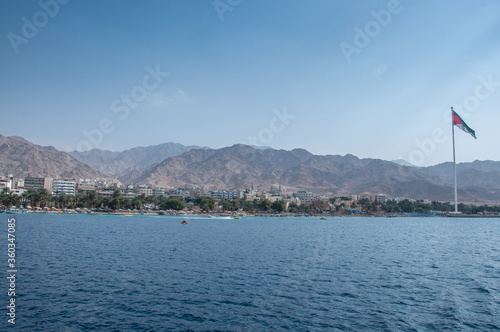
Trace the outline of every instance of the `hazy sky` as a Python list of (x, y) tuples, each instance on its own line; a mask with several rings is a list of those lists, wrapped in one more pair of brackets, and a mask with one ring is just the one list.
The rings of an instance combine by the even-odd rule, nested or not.
[(58, 0), (23, 1), (5, 0), (0, 2), (0, 87), (1, 135), (18, 135), (40, 145), (52, 145), (61, 150), (97, 148), (119, 151), (130, 148), (172, 142), (218, 148), (242, 142), (282, 149), (304, 148), (315, 154), (345, 154), (390, 160), (402, 158), (419, 165), (429, 165), (452, 160), (450, 106), (454, 108), (477, 134), (478, 140), (456, 129), (457, 161), (500, 160), (500, 2), (492, 0), (457, 1), (247, 0), (107, 1)]

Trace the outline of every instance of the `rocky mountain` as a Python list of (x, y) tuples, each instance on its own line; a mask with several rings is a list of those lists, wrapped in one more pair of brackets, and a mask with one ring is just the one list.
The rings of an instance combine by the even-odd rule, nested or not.
[[(220, 189), (240, 189), (252, 187), (266, 191), (272, 186), (280, 186), (290, 193), (300, 190), (306, 190), (321, 194), (332, 195), (369, 194), (386, 194), (392, 197), (453, 201), (453, 163), (445, 163), (429, 167), (411, 167), (378, 159), (361, 159), (352, 155), (314, 155), (303, 149), (295, 149), (290, 151), (258, 148), (242, 145), (236, 145), (220, 149), (199, 148), (172, 143), (168, 143), (155, 146), (140, 147), (121, 152), (94, 150), (83, 153), (71, 153), (111, 177), (118, 175), (123, 183), (146, 184), (168, 187), (194, 187)], [(18, 176), (51, 176), (55, 178), (104, 178), (103, 174), (71, 156), (52, 147), (44, 147), (33, 144), (20, 137), (5, 137), (0, 134), (0, 174), (14, 174)], [(490, 161), (477, 161), (457, 165), (460, 202), (496, 203), (500, 202), (500, 162)]]
[(60, 151), (51, 146), (44, 147), (30, 142), (21, 137), (15, 136), (6, 137), (0, 134), (0, 174), (4, 175), (13, 174), (18, 177), (33, 176), (60, 178), (74, 178), (78, 179), (82, 178), (86, 179), (103, 178), (104, 176), (89, 166), (75, 159), (68, 154)]
[(398, 164), (398, 165), (407, 166), (414, 166), (414, 165), (410, 163), (403, 159), (399, 159), (395, 160), (392, 160), (392, 162)]
[[(352, 155), (340, 156), (329, 155), (325, 156), (314, 155), (300, 148), (289, 151), (268, 149), (260, 150), (244, 145), (235, 146), (219, 149), (192, 150), (181, 155), (168, 158), (130, 179), (135, 183), (147, 183), (158, 186), (218, 188), (237, 189), (252, 187), (267, 190), (271, 185), (280, 186), (288, 191), (307, 190), (317, 193), (333, 195), (370, 193), (375, 194), (383, 193), (395, 197), (403, 197), (447, 201), (453, 201), (453, 190), (448, 181), (437, 174), (429, 174), (416, 167), (401, 166), (392, 162), (375, 159), (360, 159)], [(490, 200), (490, 196), (480, 191), (469, 192), (460, 187), (460, 197), (462, 201), (475, 202)]]
[(125, 181), (129, 178), (128, 173), (136, 174), (137, 171), (144, 170), (156, 163), (160, 162), (169, 157), (179, 155), (190, 150), (203, 148), (198, 146), (186, 146), (176, 143), (166, 143), (158, 145), (145, 147), (138, 147), (120, 152), (114, 152), (106, 150), (94, 149), (85, 152), (73, 151), (68, 153), (78, 160), (89, 165), (100, 172), (109, 176), (118, 178)]
[[(457, 164), (457, 181), (458, 187), (472, 194), (477, 195), (489, 200), (500, 200), (500, 162), (487, 160), (489, 161), (476, 161), (468, 163), (461, 163)], [(441, 178), (446, 185), (454, 186), (454, 177), (453, 162), (448, 162), (419, 169), (422, 173)]]

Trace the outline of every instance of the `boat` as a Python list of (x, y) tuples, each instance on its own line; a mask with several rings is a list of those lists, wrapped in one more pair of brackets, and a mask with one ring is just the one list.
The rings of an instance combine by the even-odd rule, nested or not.
[(324, 217), (321, 217), (320, 220), (328, 220)]
[(10, 214), (21, 214), (26, 213), (29, 211), (22, 209), (24, 210), (19, 209), (15, 208), (17, 209), (10, 209), (5, 211), (5, 213)]
[(231, 219), (239, 219), (239, 216), (232, 216)]
[(181, 221), (181, 224), (187, 224), (189, 223), (185, 220)]

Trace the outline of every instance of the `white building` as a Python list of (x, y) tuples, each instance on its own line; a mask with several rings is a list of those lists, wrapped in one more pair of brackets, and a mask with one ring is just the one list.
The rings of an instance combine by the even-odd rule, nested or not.
[(88, 179), (86, 180), (80, 179), (80, 180), (77, 185), (78, 192), (81, 193), (92, 191), (96, 191), (95, 182)]
[(14, 194), (20, 196), (26, 191), (25, 189), (21, 188), (16, 188), (11, 190), (12, 194)]
[(67, 195), (75, 195), (76, 191), (76, 181), (72, 179), (66, 179), (62, 180), (54, 180), (53, 183), (53, 190), (54, 194), (60, 193), (64, 193)]
[(165, 192), (165, 196), (171, 198), (187, 199), (188, 198), (190, 194), (189, 191), (177, 188), (173, 189), (170, 189)]
[(153, 196), (153, 189), (151, 188), (147, 188), (147, 187), (145, 188), (138, 188), (137, 191), (138, 195), (140, 195), (145, 194), (143, 195), (147, 197), (149, 196)]
[(9, 192), (12, 188), (12, 183), (10, 179), (1, 177), (3, 178), (0, 178), (0, 193), (5, 189), (7, 189)]
[(217, 201), (219, 201), (223, 199), (233, 200), (239, 197), (239, 193), (234, 192), (218, 191), (214, 191), (211, 193), (211, 197), (215, 199)]
[(314, 196), (314, 194), (312, 192), (308, 191), (297, 191), (299, 192), (295, 193), (295, 196), (302, 200), (312, 200)]
[(308, 191), (299, 191), (293, 195), (300, 200), (302, 206), (303, 205), (312, 205), (314, 202), (314, 195), (312, 192)]
[(156, 197), (165, 196), (165, 192), (164, 188), (153, 188), (152, 192), (152, 196)]
[(388, 199), (387, 196), (383, 194), (380, 194), (373, 196), (371, 200), (380, 204), (386, 204)]

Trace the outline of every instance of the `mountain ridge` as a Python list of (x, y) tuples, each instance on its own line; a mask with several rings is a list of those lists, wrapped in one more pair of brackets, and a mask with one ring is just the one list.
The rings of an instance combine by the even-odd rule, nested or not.
[(42, 177), (49, 176), (55, 178), (105, 178), (105, 176), (88, 165), (75, 159), (65, 152), (62, 152), (51, 146), (44, 147), (30, 142), (19, 136), (11, 136), (7, 137), (0, 134), (0, 172), (7, 174), (13, 174), (24, 177), (28, 176)]
[[(359, 158), (351, 154), (341, 155), (315, 155), (304, 149), (298, 148), (291, 150), (261, 149), (241, 144), (217, 149), (195, 146), (186, 146), (176, 143), (166, 143), (154, 146), (140, 147), (119, 152), (96, 150), (86, 156), (94, 162), (108, 168), (108, 174), (104, 174), (68, 154), (53, 147), (43, 147), (32, 143), (19, 136), (7, 137), (0, 135), (0, 171), (18, 176), (48, 176), (64, 178), (105, 178), (120, 171), (118, 179), (123, 183), (148, 184), (155, 186), (172, 187), (227, 189), (242, 189), (254, 187), (265, 191), (272, 186), (280, 186), (288, 191), (308, 190), (319, 194), (336, 195), (384, 194), (395, 197), (449, 201), (453, 201), (453, 163), (449, 162), (427, 167), (404, 166), (394, 162), (370, 158)], [(500, 201), (500, 162), (488, 160), (457, 164), (459, 195), (460, 201), (488, 203)], [(164, 154), (173, 154), (164, 159)]]
[(119, 152), (115, 152), (107, 150), (95, 149), (83, 152), (75, 151), (68, 152), (71, 156), (80, 161), (87, 164), (102, 173), (112, 177), (121, 178), (125, 175), (134, 171), (146, 169), (154, 164), (163, 160), (171, 156), (177, 155), (193, 149), (202, 149), (205, 147), (197, 146), (187, 146), (177, 143), (170, 142), (161, 144), (142, 147), (139, 146)]
[[(257, 150), (249, 146), (236, 145), (220, 149), (192, 150), (183, 154), (165, 159), (132, 179), (133, 183), (157, 185), (155, 186), (222, 188), (230, 189), (247, 188), (251, 186), (262, 189), (280, 185), (290, 191), (307, 190), (322, 194), (359, 194), (368, 193), (375, 194), (382, 193), (395, 197), (402, 197), (448, 201), (453, 201), (453, 190), (448, 181), (435, 174), (423, 172), (419, 168), (399, 165), (395, 163), (378, 159), (361, 159), (352, 155), (341, 156), (335, 155), (317, 156), (303, 149), (285, 150)], [(485, 195), (476, 189), (474, 194), (468, 192), (464, 186), (459, 186), (461, 199), (470, 202), (488, 201), (500, 199), (495, 188)], [(500, 162), (498, 168), (500, 172)]]

